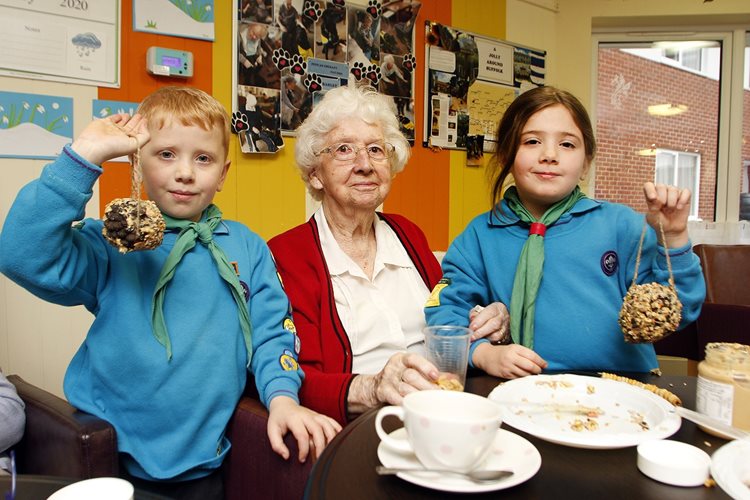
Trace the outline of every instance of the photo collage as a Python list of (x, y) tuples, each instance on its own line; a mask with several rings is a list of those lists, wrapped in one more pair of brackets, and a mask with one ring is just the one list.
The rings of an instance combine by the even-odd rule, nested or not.
[(420, 0), (403, 0), (387, 1), (367, 0), (366, 5), (342, 0), (237, 0), (236, 36), (237, 52), (235, 68), (236, 106), (232, 115), (232, 130), (238, 134), (242, 151), (248, 153), (274, 153), (284, 146), (283, 135), (292, 135), (327, 90), (346, 84), (351, 80), (363, 85), (371, 85), (380, 92), (393, 97), (403, 133), (413, 143), (414, 137), (414, 72), (416, 68), (414, 53), (414, 26), (421, 4)]

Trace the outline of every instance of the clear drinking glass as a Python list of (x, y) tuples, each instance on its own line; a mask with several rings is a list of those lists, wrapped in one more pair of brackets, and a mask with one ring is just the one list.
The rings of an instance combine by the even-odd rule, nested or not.
[(447, 325), (427, 326), (424, 330), (427, 358), (438, 368), (440, 375), (437, 384), (441, 389), (463, 391), (465, 387), (471, 331), (466, 327)]

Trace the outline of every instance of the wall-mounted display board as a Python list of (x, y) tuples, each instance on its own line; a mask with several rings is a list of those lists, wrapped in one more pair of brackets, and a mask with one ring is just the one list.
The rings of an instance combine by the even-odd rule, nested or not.
[(133, 30), (171, 36), (191, 38), (214, 41), (214, 0), (133, 0)]
[(120, 0), (0, 0), (0, 75), (58, 81), (92, 86), (119, 87), (120, 77)]
[(465, 32), (431, 21), (426, 21), (425, 113), (424, 146), (454, 149), (472, 149), (474, 145), (473, 138), (484, 137), (484, 150), (493, 150), (497, 127), (504, 111), (513, 99), (523, 91), (544, 84), (546, 52), (519, 46), (500, 40)]
[(313, 107), (327, 90), (346, 84), (351, 79), (370, 84), (379, 91), (394, 98), (402, 130), (409, 139), (414, 140), (414, 85), (413, 72), (416, 67), (414, 52), (414, 24), (421, 5), (421, 0), (401, 0), (381, 2), (377, 0), (353, 1), (335, 0), (235, 0), (235, 61), (232, 123), (243, 152), (274, 152), (283, 146), (282, 135), (292, 134), (310, 113)]
[(58, 156), (64, 145), (72, 142), (73, 132), (73, 99), (68, 97), (0, 91), (0, 158), (54, 159)]

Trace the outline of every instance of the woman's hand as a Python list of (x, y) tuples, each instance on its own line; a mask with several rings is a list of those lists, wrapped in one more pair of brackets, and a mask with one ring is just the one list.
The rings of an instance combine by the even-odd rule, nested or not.
[(299, 453), (298, 459), (302, 464), (312, 452), (317, 459), (325, 447), (341, 429), (340, 424), (331, 418), (299, 405), (296, 401), (286, 396), (277, 396), (272, 399), (269, 405), (269, 417), (267, 425), (267, 432), (272, 449), (286, 460), (289, 456), (289, 450), (284, 443), (283, 438), (287, 432), (291, 432), (297, 441)]
[(514, 344), (498, 346), (487, 343), (481, 343), (474, 351), (472, 360), (475, 366), (486, 372), (487, 374), (507, 379), (519, 378), (527, 375), (538, 374), (547, 367), (547, 362), (532, 350), (524, 346)]
[(411, 392), (428, 389), (434, 389), (439, 373), (436, 367), (422, 356), (411, 353), (398, 352), (391, 357), (381, 371), (374, 375), (358, 375), (352, 382), (349, 392), (349, 411), (359, 413), (384, 403), (395, 405), (401, 404), (404, 396)]
[[(656, 232), (659, 242), (671, 248), (676, 248), (686, 245), (689, 240), (687, 225), (690, 208), (691, 192), (687, 189), (681, 189), (675, 186), (646, 182), (643, 189), (648, 209), (646, 217), (648, 223)], [(659, 227), (661, 221), (666, 241), (663, 241)]]
[(469, 327), (472, 331), (471, 341), (475, 341), (481, 338), (486, 338), (493, 343), (502, 343), (508, 340), (510, 332), (509, 324), (510, 319), (507, 307), (502, 302), (495, 302), (485, 307), (478, 305), (469, 311), (469, 318), (470, 322)]
[(146, 121), (141, 115), (116, 114), (105, 118), (93, 120), (73, 142), (71, 148), (78, 154), (95, 165), (100, 165), (104, 162), (121, 156), (135, 153), (138, 147), (147, 143), (150, 137), (148, 131)]

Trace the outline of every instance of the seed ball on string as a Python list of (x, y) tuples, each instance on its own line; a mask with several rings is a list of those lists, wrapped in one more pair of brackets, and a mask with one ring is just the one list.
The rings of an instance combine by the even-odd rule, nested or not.
[(626, 343), (650, 343), (655, 342), (675, 332), (679, 325), (681, 318), (682, 305), (674, 289), (658, 283), (650, 283), (638, 285), (632, 285), (625, 296), (619, 316), (619, 321)]
[(112, 200), (105, 208), (104, 223), (102, 234), (109, 243), (118, 249), (121, 254), (136, 250), (147, 250), (156, 248), (161, 245), (165, 228), (165, 222), (158, 208), (154, 202), (149, 200), (139, 200), (132, 198), (120, 198)]

